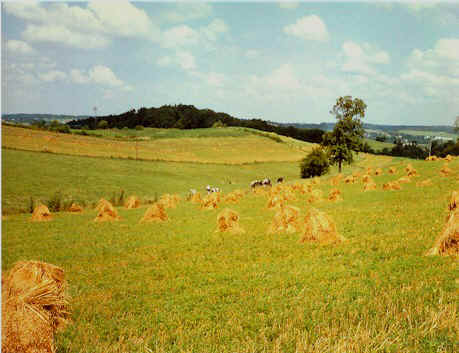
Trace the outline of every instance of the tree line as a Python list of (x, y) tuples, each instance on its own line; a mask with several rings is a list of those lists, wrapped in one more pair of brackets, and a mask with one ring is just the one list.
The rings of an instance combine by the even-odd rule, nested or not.
[(118, 115), (114, 115), (91, 117), (87, 119), (73, 120), (67, 123), (73, 129), (122, 128), (126, 127), (132, 129), (138, 126), (157, 128), (172, 128), (185, 129), (208, 128), (219, 126), (234, 126), (251, 128), (263, 131), (272, 132), (304, 141), (315, 143), (321, 143), (324, 131), (320, 129), (313, 129), (297, 128), (293, 126), (283, 126), (260, 119), (242, 119), (233, 117), (227, 113), (215, 112), (210, 109), (198, 109), (192, 105), (164, 105), (158, 108), (153, 107), (149, 108), (143, 107), (137, 110), (133, 109)]

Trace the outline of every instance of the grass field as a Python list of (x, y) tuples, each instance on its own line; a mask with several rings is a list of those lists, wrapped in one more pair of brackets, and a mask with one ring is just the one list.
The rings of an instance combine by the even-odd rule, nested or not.
[(430, 131), (410, 130), (400, 130), (397, 132), (416, 136), (434, 136), (449, 137), (454, 139), (458, 139), (458, 135), (453, 133), (443, 132)]
[[(230, 136), (219, 136), (224, 129), (212, 129), (215, 131), (208, 137), (186, 137), (178, 138), (174, 137), (139, 141), (117, 141), (110, 139), (68, 134), (61, 134), (44, 131), (7, 126), (2, 126), (2, 147), (24, 150), (83, 156), (162, 161), (228, 164), (239, 164), (259, 162), (270, 162), (299, 161), (312, 148), (313, 144), (297, 141), (283, 137), (279, 137), (281, 143), (265, 136), (278, 137), (273, 134), (256, 134), (243, 131), (237, 136), (231, 136), (234, 129), (227, 130)], [(192, 133), (184, 132), (184, 137)]]
[[(138, 224), (146, 208), (132, 210), (118, 209), (122, 219), (114, 223), (97, 224), (93, 222), (96, 212), (90, 208), (80, 215), (60, 213), (49, 223), (30, 223), (30, 214), (9, 215), (2, 219), (2, 271), (8, 270), (15, 261), (33, 259), (49, 262), (64, 268), (72, 297), (72, 322), (57, 338), (57, 352), (454, 352), (458, 350), (458, 268), (456, 259), (423, 256), (443, 227), (448, 197), (458, 186), (459, 158), (448, 164), (455, 175), (445, 178), (438, 175), (443, 162), (429, 162), (360, 154), (357, 164), (344, 167), (345, 175), (354, 171), (364, 172), (368, 166), (384, 168), (384, 175), (373, 177), (379, 189), (363, 193), (361, 183), (339, 185), (344, 201), (334, 203), (323, 200), (312, 205), (325, 211), (335, 220), (338, 231), (348, 240), (342, 245), (326, 246), (298, 243), (299, 234), (266, 234), (274, 212), (266, 208), (266, 198), (248, 193), (239, 204), (221, 204), (218, 210), (203, 211), (196, 205), (182, 200), (176, 209), (167, 209), (170, 220), (164, 223)], [(32, 195), (43, 198), (58, 189), (88, 199), (104, 196), (121, 188), (130, 193), (147, 196), (157, 193), (184, 193), (190, 187), (202, 187), (208, 183), (221, 185), (225, 193), (235, 188), (247, 189), (249, 180), (264, 176), (284, 176), (292, 183), (300, 171), (296, 162), (259, 163), (242, 165), (154, 162), (83, 157), (2, 149), (2, 205), (19, 205)], [(399, 191), (382, 191), (381, 184), (404, 175), (403, 168), (409, 161), (420, 174), (415, 180), (432, 179), (433, 186), (419, 188), (412, 182)], [(225, 206), (240, 212), (240, 225), (247, 231), (242, 235), (216, 233), (216, 215)], [(304, 211), (308, 208), (307, 195), (296, 194), (296, 200), (291, 203)], [(317, 187), (327, 194), (331, 187), (326, 176)], [(388, 166), (396, 166), (399, 172), (395, 177), (387, 174)], [(270, 139), (255, 136), (270, 145)]]
[(382, 142), (370, 139), (365, 139), (365, 142), (369, 142), (368, 143), (372, 149), (376, 151), (380, 151), (385, 148), (392, 149), (395, 145), (392, 143), (386, 142)]

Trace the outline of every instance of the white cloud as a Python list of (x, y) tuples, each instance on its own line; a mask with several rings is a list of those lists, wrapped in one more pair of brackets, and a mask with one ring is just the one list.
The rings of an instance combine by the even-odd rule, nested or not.
[(250, 49), (245, 52), (245, 56), (250, 59), (253, 59), (258, 57), (259, 55), (259, 51), (252, 49)]
[(301, 86), (299, 79), (290, 64), (285, 64), (267, 74), (262, 76), (252, 75), (248, 78), (248, 84), (246, 87), (247, 93), (251, 95), (266, 94), (271, 94), (275, 95), (277, 93), (281, 94), (292, 93), (299, 90)]
[(181, 23), (193, 20), (209, 17), (213, 12), (212, 7), (209, 3), (199, 2), (188, 3), (177, 3), (175, 9), (166, 11), (163, 13), (161, 13), (161, 19), (168, 22)]
[(198, 78), (199, 81), (204, 82), (208, 85), (212, 87), (217, 87), (221, 88), (227, 84), (227, 76), (221, 73), (214, 72), (210, 72), (206, 73), (195, 71), (190, 72), (190, 74), (194, 77)]
[(279, 6), (280, 8), (289, 10), (291, 9), (295, 9), (299, 6), (299, 2), (292, 1), (286, 0), (287, 1), (283, 1), (279, 2)]
[(74, 83), (81, 84), (96, 84), (105, 87), (117, 88), (122, 90), (129, 91), (133, 89), (131, 85), (126, 85), (123, 81), (118, 78), (110, 68), (103, 65), (96, 65), (89, 69), (89, 71), (87, 72), (77, 69), (72, 69), (70, 72), (70, 78)]
[(298, 19), (296, 23), (288, 25), (284, 27), (284, 32), (289, 35), (295, 36), (306, 40), (325, 41), (329, 40), (329, 35), (325, 23), (318, 16), (314, 15), (310, 15)]
[(194, 45), (198, 43), (199, 39), (199, 34), (195, 30), (190, 27), (186, 25), (179, 25), (181, 26), (176, 26), (169, 29), (164, 32), (162, 36), (162, 44), (164, 47), (171, 48)]
[(159, 39), (159, 28), (153, 24), (145, 12), (126, 1), (117, 1), (115, 6), (111, 3), (96, 2), (88, 3), (86, 7), (73, 6), (63, 3), (44, 4), (40, 3), (11, 3), (5, 4), (5, 11), (10, 14), (22, 19), (27, 20), (28, 24), (22, 36), (31, 41), (51, 42), (84, 49), (103, 48), (109, 44), (114, 37), (148, 38), (155, 41)]
[(212, 21), (209, 25), (201, 28), (201, 32), (205, 37), (207, 39), (211, 41), (216, 41), (218, 38), (219, 34), (225, 33), (228, 32), (229, 28), (226, 23), (222, 20), (217, 18)]
[(390, 61), (390, 57), (387, 52), (377, 49), (367, 43), (360, 45), (352, 41), (343, 42), (341, 56), (344, 57), (345, 62), (341, 66), (341, 70), (345, 72), (350, 72), (371, 75), (376, 74), (376, 70), (372, 67), (376, 64), (388, 64)]
[(7, 41), (7, 45), (6, 47), (8, 52), (10, 52), (14, 54), (23, 54), (27, 55), (34, 54), (35, 50), (27, 43), (23, 41), (19, 40), (9, 40)]
[(29, 41), (46, 42), (59, 43), (68, 46), (84, 49), (103, 48), (109, 45), (110, 41), (107, 37), (94, 34), (90, 35), (77, 32), (60, 25), (28, 25), (22, 36)]
[(56, 70), (52, 70), (47, 72), (38, 74), (38, 76), (42, 81), (47, 82), (52, 82), (61, 80), (65, 80), (67, 78), (67, 74), (61, 71)]
[(160, 66), (164, 67), (176, 65), (180, 67), (186, 71), (192, 70), (196, 68), (195, 58), (190, 52), (181, 50), (177, 50), (174, 54), (174, 56), (164, 56), (158, 59), (156, 63)]

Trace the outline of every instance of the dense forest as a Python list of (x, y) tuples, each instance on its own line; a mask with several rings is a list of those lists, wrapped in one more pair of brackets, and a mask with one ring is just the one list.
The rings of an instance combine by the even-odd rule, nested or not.
[(324, 131), (316, 128), (312, 129), (298, 128), (291, 126), (284, 126), (259, 119), (241, 119), (233, 117), (228, 114), (207, 109), (198, 109), (192, 105), (165, 105), (158, 108), (153, 107), (149, 108), (143, 107), (137, 110), (131, 110), (118, 115), (114, 115), (91, 117), (87, 119), (73, 120), (67, 123), (72, 128), (84, 128), (88, 129), (107, 128), (124, 128), (122, 127), (134, 128), (138, 126), (158, 128), (173, 128), (184, 129), (207, 128), (218, 126), (237, 126), (251, 128), (264, 131), (274, 132), (280, 135), (286, 136), (305, 141), (317, 143), (321, 142)]

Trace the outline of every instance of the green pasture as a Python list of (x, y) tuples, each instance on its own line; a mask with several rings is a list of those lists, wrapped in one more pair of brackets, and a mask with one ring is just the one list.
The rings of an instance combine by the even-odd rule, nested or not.
[(368, 143), (372, 149), (376, 151), (380, 151), (385, 148), (391, 149), (395, 146), (394, 145), (393, 143), (386, 142), (382, 142), (370, 139), (364, 139), (364, 141)]
[[(347, 241), (334, 247), (299, 243), (300, 234), (266, 234), (274, 212), (266, 208), (267, 197), (248, 194), (237, 204), (221, 204), (217, 210), (200, 210), (198, 206), (182, 200), (175, 209), (167, 209), (169, 220), (164, 223), (138, 224), (146, 208), (131, 210), (118, 208), (122, 220), (112, 223), (94, 223), (96, 212), (88, 207), (83, 214), (58, 213), (51, 222), (30, 223), (30, 214), (8, 215), (2, 219), (2, 270), (7, 271), (16, 261), (34, 259), (56, 264), (65, 270), (71, 296), (72, 323), (56, 337), (57, 352), (405, 352), (455, 352), (459, 349), (457, 300), (459, 272), (456, 259), (424, 256), (443, 227), (447, 211), (447, 202), (452, 190), (458, 190), (459, 159), (448, 164), (455, 174), (450, 178), (439, 177), (443, 162), (426, 162), (361, 154), (353, 167), (344, 166), (344, 173), (363, 172), (369, 167), (383, 167), (384, 175), (373, 177), (379, 189), (364, 193), (362, 184), (339, 184), (343, 201), (335, 203), (324, 200), (311, 205), (329, 214)], [(121, 188), (142, 197), (170, 192), (184, 195), (190, 187), (201, 188), (208, 183), (222, 186), (224, 193), (237, 188), (247, 189), (248, 182), (256, 177), (286, 177), (287, 182), (306, 182), (296, 180), (299, 173), (298, 163), (261, 163), (236, 166), (102, 159), (8, 150), (2, 150), (2, 204), (17, 208), (32, 195), (42, 198), (60, 190), (85, 199), (97, 199)], [(239, 212), (244, 235), (234, 235), (216, 232), (216, 216), (226, 206)], [(406, 163), (411, 163), (421, 175), (398, 191), (382, 191), (381, 184), (402, 177)], [(293, 205), (304, 211), (311, 206), (307, 201), (308, 196), (297, 193)], [(315, 188), (321, 189), (325, 197), (332, 187), (325, 176)], [(415, 182), (429, 177), (434, 185), (418, 189)], [(397, 166), (398, 175), (387, 175), (388, 166)]]
[(444, 132), (432, 131), (431, 131), (411, 130), (400, 130), (397, 132), (401, 133), (416, 136), (428, 136), (432, 137), (434, 136), (449, 137), (454, 139), (458, 138), (458, 135), (453, 133)]

